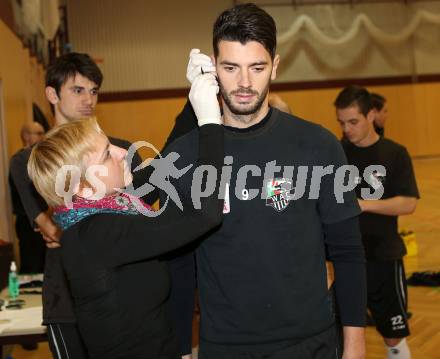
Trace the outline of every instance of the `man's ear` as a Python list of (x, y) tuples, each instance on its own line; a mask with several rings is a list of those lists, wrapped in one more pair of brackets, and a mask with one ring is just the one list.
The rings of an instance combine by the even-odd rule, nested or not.
[(367, 116), (366, 117), (369, 122), (373, 123), (376, 115), (376, 111), (375, 109), (371, 109), (367, 114)]
[(275, 80), (276, 78), (278, 65), (279, 65), (280, 58), (279, 54), (276, 54), (273, 61), (273, 66), (271, 76), (271, 80)]
[(211, 54), (210, 58), (211, 56), (211, 61), (214, 66), (216, 65), (216, 62), (214, 54)]
[(55, 89), (56, 88), (50, 87), (52, 86), (47, 86), (45, 89), (45, 93), (48, 100), (52, 105), (54, 105), (59, 102), (59, 98)]

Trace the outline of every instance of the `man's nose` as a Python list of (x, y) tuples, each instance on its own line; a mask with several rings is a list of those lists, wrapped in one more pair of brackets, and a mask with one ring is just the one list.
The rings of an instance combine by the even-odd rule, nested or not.
[(239, 76), (240, 76), (238, 84), (241, 87), (247, 88), (251, 86), (251, 84), (249, 76), (248, 71), (244, 70), (241, 70)]
[(92, 105), (93, 103), (93, 96), (95, 96), (90, 93), (86, 92), (83, 97), (83, 102), (87, 105)]

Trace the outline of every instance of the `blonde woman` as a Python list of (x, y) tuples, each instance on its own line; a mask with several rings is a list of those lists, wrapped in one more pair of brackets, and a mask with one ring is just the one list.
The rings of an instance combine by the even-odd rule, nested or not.
[[(218, 198), (218, 182), (212, 195), (202, 199), (200, 211), (193, 208), (191, 203), (184, 203), (183, 211), (166, 212), (154, 219), (140, 215), (131, 195), (122, 194), (116, 190), (129, 184), (131, 175), (125, 162), (126, 151), (111, 144), (94, 119), (85, 119), (61, 125), (49, 133), (46, 139), (34, 147), (28, 165), (29, 174), (39, 192), (54, 209), (54, 218), (63, 230), (61, 241), (61, 261), (69, 283), (79, 330), (84, 341), (89, 357), (93, 359), (140, 358), (152, 358), (175, 359), (179, 358), (177, 342), (167, 310), (166, 304), (169, 293), (169, 278), (166, 263), (158, 259), (160, 255), (186, 244), (220, 223), (222, 218), (222, 202)], [(220, 111), (216, 96), (218, 89), (214, 75), (206, 74), (200, 76), (192, 87), (190, 97), (199, 120), (199, 165), (213, 165), (219, 172), (223, 163), (223, 129), (220, 125)], [(105, 191), (103, 199), (93, 199), (99, 189), (95, 183), (86, 178), (86, 171), (91, 166), (99, 166), (106, 175), (97, 175), (97, 179)], [(57, 177), (65, 164), (78, 169), (80, 173), (77, 182), (72, 174), (56, 191)], [(58, 194), (66, 188), (74, 188), (74, 195), (70, 209)]]

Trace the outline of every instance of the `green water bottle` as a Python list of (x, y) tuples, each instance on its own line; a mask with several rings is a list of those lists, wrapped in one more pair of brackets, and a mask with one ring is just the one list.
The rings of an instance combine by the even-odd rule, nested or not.
[(11, 263), (9, 275), (8, 280), (8, 289), (11, 300), (15, 300), (18, 297), (19, 293), (19, 282), (17, 272), (17, 268), (14, 260)]

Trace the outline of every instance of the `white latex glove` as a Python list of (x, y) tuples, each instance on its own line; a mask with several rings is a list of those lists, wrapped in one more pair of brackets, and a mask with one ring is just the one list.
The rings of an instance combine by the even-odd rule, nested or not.
[(204, 73), (211, 72), (215, 73), (216, 69), (212, 62), (210, 57), (202, 53), (201, 54), (199, 49), (191, 49), (189, 57), (189, 62), (187, 68), (187, 74), (186, 76), (189, 82), (192, 84), (195, 78), (199, 75)]
[(221, 124), (222, 122), (219, 103), (217, 99), (217, 95), (219, 91), (219, 87), (215, 76), (211, 73), (199, 74), (193, 81), (189, 95), (189, 99), (198, 120), (198, 125), (201, 126), (205, 124)]

